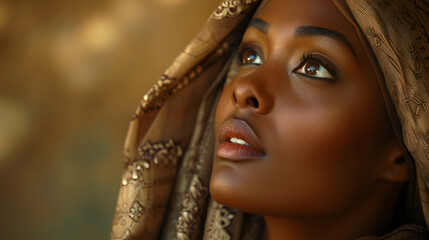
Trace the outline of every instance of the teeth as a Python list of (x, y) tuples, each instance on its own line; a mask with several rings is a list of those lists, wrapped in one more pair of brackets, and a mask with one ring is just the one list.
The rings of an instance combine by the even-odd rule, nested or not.
[(244, 145), (250, 146), (252, 146), (244, 141), (244, 140), (232, 137), (229, 141), (233, 143)]

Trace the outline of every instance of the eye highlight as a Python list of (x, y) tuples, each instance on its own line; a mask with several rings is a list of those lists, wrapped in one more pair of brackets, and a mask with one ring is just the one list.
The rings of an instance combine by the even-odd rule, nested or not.
[(262, 58), (255, 49), (243, 43), (241, 43), (237, 50), (236, 55), (237, 60), (240, 65), (261, 65), (263, 62)]
[(329, 60), (323, 56), (315, 54), (307, 54), (302, 57), (301, 63), (293, 72), (303, 75), (307, 77), (323, 80), (334, 80), (336, 77), (336, 68), (334, 64)]

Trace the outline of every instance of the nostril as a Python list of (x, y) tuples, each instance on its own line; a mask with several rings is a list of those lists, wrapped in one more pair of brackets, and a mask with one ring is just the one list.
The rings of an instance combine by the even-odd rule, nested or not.
[(247, 104), (248, 104), (254, 107), (255, 108), (259, 108), (259, 103), (256, 97), (250, 97), (246, 99)]

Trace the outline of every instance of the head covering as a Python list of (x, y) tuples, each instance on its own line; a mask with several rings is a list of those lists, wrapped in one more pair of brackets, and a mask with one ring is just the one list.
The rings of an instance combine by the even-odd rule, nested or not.
[[(263, 231), (263, 221), (261, 217), (223, 206), (212, 199), (208, 191), (214, 148), (214, 117), (217, 101), (224, 86), (235, 74), (236, 66), (232, 60), (232, 46), (239, 42), (249, 21), (257, 10), (269, 1), (249, 0), (224, 0), (212, 14), (203, 28), (154, 85), (144, 96), (136, 111), (130, 124), (124, 148), (125, 164), (112, 228), (111, 239), (261, 239)], [(428, 53), (429, 5), (427, 0), (341, 0), (337, 0), (338, 6), (343, 13), (357, 28), (382, 74), (379, 78), (382, 89), (386, 89), (385, 98), (392, 108), (390, 112), (400, 121), (398, 134), (403, 140), (415, 163), (415, 176), (417, 183), (412, 185), (414, 199), (419, 202), (411, 204), (423, 223), (429, 223), (429, 58)], [(404, 225), (382, 239), (420, 239), (425, 229), (418, 225)], [(369, 237), (363, 239), (378, 239), (378, 237)]]
[(348, 6), (361, 30), (365, 36), (377, 61), (383, 76), (382, 82), (387, 88), (397, 114), (402, 130), (400, 135), (415, 164), (415, 182), (411, 181), (415, 185), (412, 190), (415, 197), (415, 203), (410, 203), (414, 221), (421, 221), (425, 219), (426, 225), (429, 229), (429, 40), (428, 36), (429, 30), (429, 1), (422, 0), (408, 1), (394, 1), (346, 0)]

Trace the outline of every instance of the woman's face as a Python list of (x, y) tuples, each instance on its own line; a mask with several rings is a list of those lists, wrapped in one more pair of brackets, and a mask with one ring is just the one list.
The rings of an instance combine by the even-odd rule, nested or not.
[(357, 204), (371, 189), (376, 182), (380, 159), (387, 153), (386, 144), (393, 138), (381, 92), (374, 69), (354, 28), (331, 1), (309, 0), (270, 0), (261, 10), (246, 31), (237, 55), (240, 66), (239, 72), (223, 92), (217, 107), (215, 123), (216, 135), (216, 145), (210, 191), (214, 199), (222, 204), (250, 212), (265, 215), (290, 216), (332, 216), (343, 212)]

